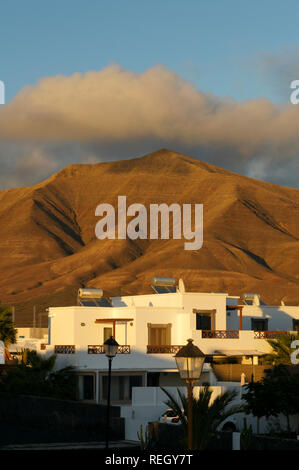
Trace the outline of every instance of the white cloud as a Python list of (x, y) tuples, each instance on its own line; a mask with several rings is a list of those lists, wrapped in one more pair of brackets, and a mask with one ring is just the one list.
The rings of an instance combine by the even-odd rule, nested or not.
[[(29, 184), (70, 163), (126, 158), (164, 147), (190, 154), (225, 168), (269, 179), (270, 173), (273, 182), (280, 182), (280, 172), (286, 164), (290, 172), (289, 179), (283, 176), (283, 184), (294, 184), (295, 175), (298, 180), (299, 118), (299, 107), (290, 104), (281, 108), (265, 99), (251, 100), (240, 102), (200, 92), (193, 85), (161, 65), (151, 68), (140, 74), (135, 74), (116, 65), (110, 65), (102, 70), (83, 74), (77, 73), (69, 77), (63, 76), (50, 77), (40, 80), (36, 86), (24, 87), (11, 103), (0, 109), (0, 160), (6, 159), (3, 149), (10, 145), (16, 149), (15, 155), (5, 165), (6, 171), (11, 173), (11, 179)], [(31, 147), (31, 153), (24, 152), (24, 147)]]

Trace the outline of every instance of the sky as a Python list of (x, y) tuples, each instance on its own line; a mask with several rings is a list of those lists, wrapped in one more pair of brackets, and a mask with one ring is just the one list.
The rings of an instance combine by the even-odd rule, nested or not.
[(290, 82), (299, 78), (298, 2), (291, 0), (284, 1), (200, 0), (89, 0), (85, 2), (74, 0), (43, 2), (39, 0), (11, 0), (0, 5), (0, 80), (4, 82), (6, 103), (0, 107), (0, 189), (35, 184), (71, 163), (90, 163), (136, 157), (161, 148), (170, 148), (230, 170), (277, 184), (298, 187), (299, 169), (299, 106), (290, 103)]

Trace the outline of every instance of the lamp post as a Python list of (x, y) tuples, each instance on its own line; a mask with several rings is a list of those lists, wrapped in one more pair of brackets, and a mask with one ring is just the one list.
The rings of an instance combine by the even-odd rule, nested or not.
[(202, 370), (205, 359), (204, 353), (196, 346), (192, 344), (193, 339), (188, 339), (188, 343), (178, 351), (178, 353), (174, 356), (176, 361), (177, 367), (179, 371), (181, 379), (185, 381), (186, 383), (188, 394), (188, 449), (193, 451), (193, 409), (193, 400), (192, 402), (193, 394), (193, 383), (199, 380)]
[(116, 356), (119, 344), (115, 341), (115, 340), (112, 335), (111, 337), (104, 342), (104, 348), (105, 354), (108, 359), (109, 363), (108, 382), (107, 406), (106, 425), (106, 449), (108, 449), (109, 445), (109, 438), (110, 416), (110, 407), (111, 377), (111, 373), (112, 359)]

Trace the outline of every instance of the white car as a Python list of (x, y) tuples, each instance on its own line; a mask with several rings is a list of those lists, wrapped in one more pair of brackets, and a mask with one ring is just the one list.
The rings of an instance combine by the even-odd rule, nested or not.
[(180, 419), (177, 414), (175, 410), (171, 409), (167, 409), (162, 415), (161, 414), (160, 421), (163, 422), (170, 424), (180, 424)]

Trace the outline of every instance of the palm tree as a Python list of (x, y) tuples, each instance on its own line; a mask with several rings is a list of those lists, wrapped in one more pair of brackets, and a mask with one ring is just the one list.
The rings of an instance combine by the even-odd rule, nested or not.
[[(198, 398), (193, 398), (193, 441), (194, 449), (202, 450), (206, 448), (209, 442), (223, 421), (234, 414), (244, 411), (242, 405), (230, 405), (237, 395), (237, 391), (227, 391), (222, 394), (211, 401), (212, 391), (207, 383), (200, 391)], [(185, 446), (187, 447), (188, 425), (188, 401), (186, 396), (177, 388), (180, 400), (180, 404), (166, 389), (162, 388), (168, 399), (164, 404), (175, 410), (183, 426)]]
[(73, 371), (73, 367), (69, 366), (59, 370), (55, 371), (56, 354), (47, 357), (43, 357), (34, 350), (25, 349), (22, 354), (22, 361), (14, 368), (7, 370), (0, 383), (0, 391), (7, 392), (13, 394), (21, 394), (52, 397), (66, 399), (75, 399), (75, 377)]
[(12, 314), (9, 308), (0, 306), (0, 341), (3, 341), (5, 347), (9, 346), (8, 345), (16, 342), (16, 337), (17, 331), (12, 320)]
[(289, 333), (279, 335), (276, 339), (267, 339), (268, 344), (272, 347), (272, 352), (265, 356), (264, 360), (266, 364), (277, 365), (281, 364), (286, 365), (292, 365), (291, 360), (291, 354), (295, 351), (291, 347), (291, 343), (295, 340), (299, 340), (299, 334), (293, 335)]

